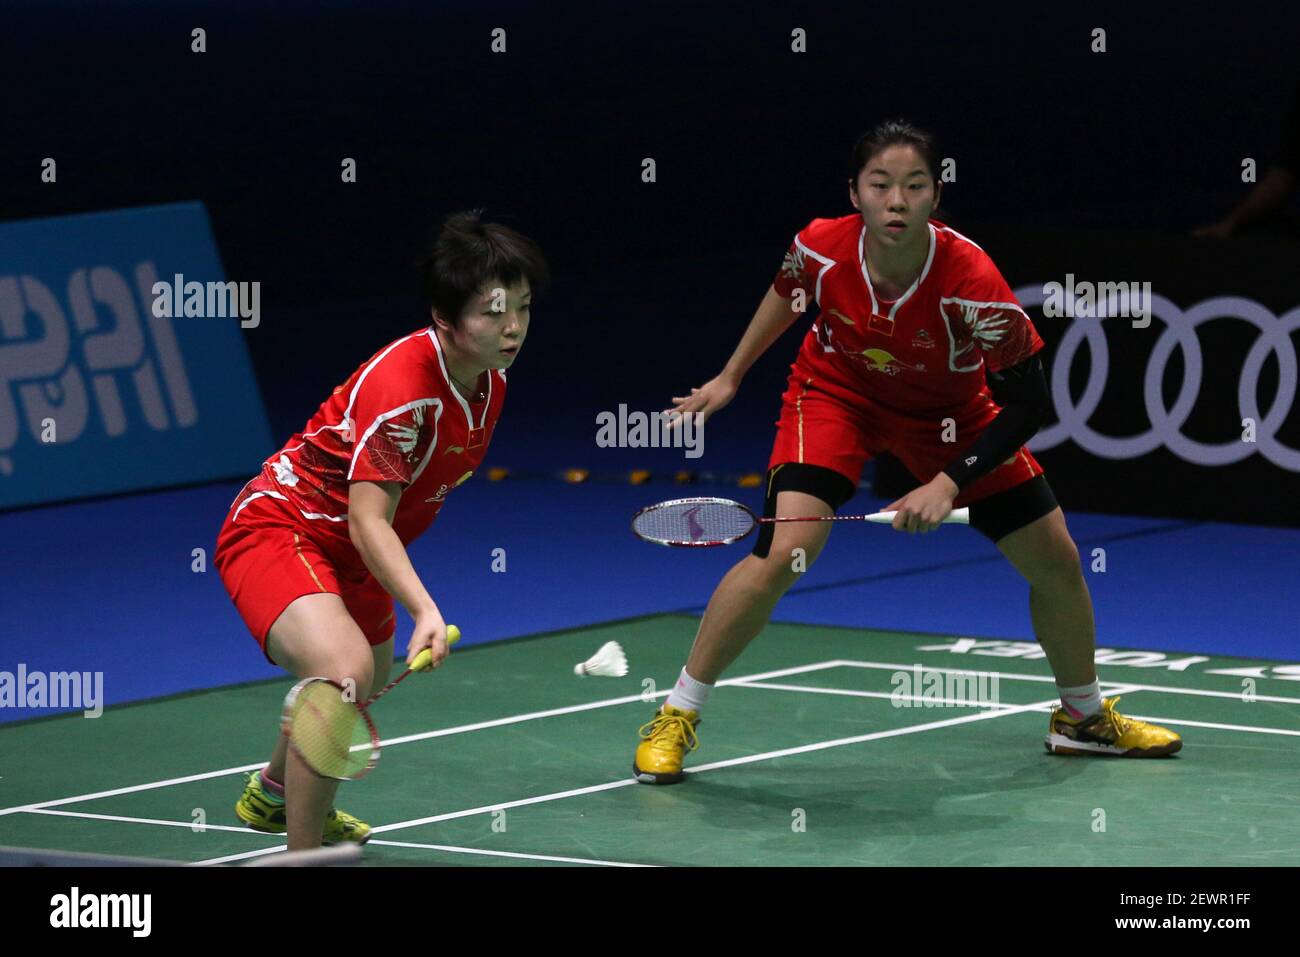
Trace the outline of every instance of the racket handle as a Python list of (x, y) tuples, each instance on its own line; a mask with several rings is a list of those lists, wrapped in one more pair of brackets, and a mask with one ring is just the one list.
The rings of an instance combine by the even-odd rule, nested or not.
[[(429, 670), (432, 659), (431, 651), (426, 647), (417, 656), (409, 667), (410, 671), (416, 672)], [(449, 647), (458, 642), (461, 636), (460, 630), (455, 624), (447, 625), (447, 643)]]
[[(947, 523), (969, 525), (969, 508), (964, 507), (959, 509), (954, 509), (944, 518), (943, 523)], [(892, 524), (898, 511), (882, 511), (865, 516), (865, 521), (881, 524)]]

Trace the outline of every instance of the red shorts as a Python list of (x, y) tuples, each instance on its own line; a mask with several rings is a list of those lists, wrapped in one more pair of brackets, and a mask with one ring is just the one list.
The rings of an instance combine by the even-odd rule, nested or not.
[(361, 571), (331, 559), (305, 528), (272, 499), (262, 498), (246, 500), (236, 522), (229, 513), (218, 536), (213, 560), (236, 607), (267, 659), (275, 663), (267, 653), (266, 640), (274, 622), (294, 600), (305, 595), (325, 593), (337, 594), (371, 646), (377, 646), (392, 638), (395, 629), (394, 606), (392, 598), (362, 564)]
[[(963, 408), (922, 417), (906, 416), (861, 397), (854, 405), (817, 386), (817, 377), (797, 371), (790, 378), (783, 402), (769, 467), (792, 461), (825, 467), (845, 476), (855, 487), (867, 461), (884, 451), (892, 454), (923, 483), (927, 482), (974, 442), (999, 411), (999, 407), (983, 392)], [(1028, 450), (1022, 447), (1015, 455), (959, 492), (953, 507), (959, 508), (1022, 484), (1043, 473), (1043, 469)], [(948, 417), (953, 420), (948, 432), (956, 441), (943, 442)]]

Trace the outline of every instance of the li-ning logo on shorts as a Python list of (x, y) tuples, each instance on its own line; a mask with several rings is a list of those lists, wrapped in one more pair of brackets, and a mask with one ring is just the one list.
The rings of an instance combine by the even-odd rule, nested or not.
[[(128, 409), (139, 408), (149, 428), (160, 431), (194, 426), (199, 416), (170, 318), (155, 317), (148, 305), (157, 270), (151, 261), (136, 265), (131, 282), (111, 267), (78, 268), (69, 275), (66, 293), (72, 316), (71, 324), (54, 292), (32, 275), (0, 276), (0, 476), (13, 474), (13, 462), (4, 452), (17, 444), (20, 421), (25, 421), (34, 441), (42, 442), (49, 423), (57, 423), (57, 442), (62, 445), (76, 440), (85, 431), (95, 408), (107, 435), (114, 438), (128, 430)], [(124, 387), (135, 395), (123, 396)]]
[[(1090, 453), (1109, 459), (1136, 458), (1164, 446), (1188, 462), (1206, 466), (1225, 465), (1244, 460), (1257, 451), (1276, 466), (1300, 473), (1300, 451), (1281, 443), (1276, 435), (1292, 411), (1297, 390), (1297, 355), (1290, 336), (1300, 327), (1300, 306), (1279, 317), (1255, 301), (1240, 297), (1214, 297), (1184, 310), (1159, 294), (1151, 298), (1152, 313), (1166, 325), (1152, 349), (1142, 383), (1142, 393), (1151, 427), (1139, 435), (1120, 437), (1101, 435), (1087, 424), (1099, 405), (1108, 380), (1109, 348), (1100, 320), (1076, 320), (1070, 323), (1059, 345), (1049, 376), (1053, 402), (1060, 421), (1039, 433), (1028, 445), (1033, 452), (1049, 449), (1069, 439)], [(1260, 333), (1242, 364), (1237, 391), (1238, 410), (1244, 424), (1247, 419), (1254, 425), (1253, 442), (1239, 436), (1220, 443), (1203, 443), (1181, 433), (1200, 392), (1204, 359), (1196, 330), (1202, 323), (1221, 318), (1240, 319), (1254, 326)], [(1270, 355), (1276, 356), (1280, 374), (1271, 407), (1262, 416), (1258, 404), (1258, 387), (1263, 366)], [(1090, 353), (1089, 376), (1077, 405), (1069, 388), (1070, 371), (1081, 341), (1087, 339)], [(1162, 391), (1165, 372), (1175, 348), (1183, 350), (1184, 375), (1172, 408), (1165, 407)], [(1028, 285), (1014, 293), (1027, 308), (1043, 303), (1042, 285)]]

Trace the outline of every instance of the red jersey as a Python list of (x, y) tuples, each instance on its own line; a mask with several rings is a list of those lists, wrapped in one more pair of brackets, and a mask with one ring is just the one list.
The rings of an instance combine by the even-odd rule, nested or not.
[(866, 227), (858, 213), (835, 219), (816, 219), (798, 233), (773, 284), (779, 294), (789, 299), (801, 287), (821, 310), (804, 340), (796, 366), (816, 376), (819, 386), (851, 403), (863, 396), (903, 414), (924, 415), (963, 408), (985, 389), (985, 368), (996, 372), (1024, 361), (1044, 345), (990, 257), (975, 243), (938, 221), (928, 222), (929, 252), (919, 278), (895, 302), (882, 299), (873, 287), (865, 260)]
[(478, 377), (479, 401), (468, 401), (452, 386), (436, 331), (431, 326), (386, 345), (338, 386), (301, 431), (265, 462), (260, 474), (246, 485), (232, 505), (234, 522), (245, 505), (260, 497), (276, 500), (337, 561), (364, 569), (364, 563), (351, 544), (347, 523), (350, 481), (397, 482), (404, 488), (392, 525), (404, 545), (416, 538), (433, 522), (449, 491), (468, 479), (484, 457), (506, 393), (505, 372), (489, 369)]

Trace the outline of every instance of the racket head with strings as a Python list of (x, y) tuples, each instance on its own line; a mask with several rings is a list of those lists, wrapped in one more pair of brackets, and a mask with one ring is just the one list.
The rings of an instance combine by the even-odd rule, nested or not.
[(282, 716), (282, 730), (287, 734), (289, 746), (317, 775), (338, 780), (356, 780), (368, 774), (378, 763), (380, 752), (379, 736), (368, 711), (355, 703), (341, 685), (324, 678), (314, 677), (299, 681), (286, 696)]
[(759, 524), (756, 514), (741, 503), (728, 499), (712, 497), (692, 497), (661, 502), (641, 509), (634, 515), (631, 525), (633, 532), (644, 541), (675, 547), (710, 547), (731, 544), (747, 536)]

